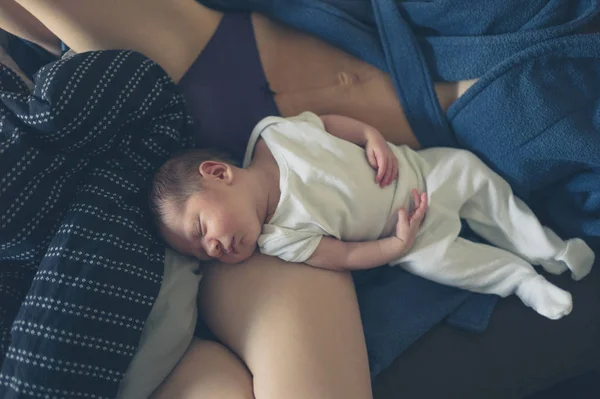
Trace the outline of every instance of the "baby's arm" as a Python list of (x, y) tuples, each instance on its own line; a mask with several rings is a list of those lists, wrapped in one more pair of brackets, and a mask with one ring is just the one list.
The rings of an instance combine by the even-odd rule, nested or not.
[(338, 271), (366, 269), (377, 267), (399, 258), (408, 250), (408, 245), (394, 236), (373, 241), (361, 242), (344, 242), (331, 237), (323, 237), (313, 255), (305, 262), (311, 266)]
[(331, 134), (337, 137), (353, 143), (362, 147), (365, 147), (369, 139), (378, 138), (385, 141), (381, 133), (374, 127), (362, 122), (345, 116), (337, 115), (321, 115), (320, 117), (325, 127), (325, 130)]
[(415, 201), (415, 211), (409, 216), (403, 207), (398, 212), (398, 222), (396, 226), (396, 232), (394, 236), (366, 242), (346, 242), (330, 237), (323, 237), (312, 256), (305, 262), (311, 266), (334, 270), (354, 270), (374, 268), (386, 264), (403, 256), (412, 246), (427, 209), (427, 198), (424, 193), (420, 194), (414, 189), (413, 194)]
[(364, 148), (366, 153), (369, 164), (377, 171), (375, 178), (375, 182), (384, 187), (392, 183), (398, 177), (398, 160), (381, 133), (375, 128), (367, 124), (351, 118), (339, 115), (324, 115), (320, 117), (327, 132), (341, 139), (351, 142)]

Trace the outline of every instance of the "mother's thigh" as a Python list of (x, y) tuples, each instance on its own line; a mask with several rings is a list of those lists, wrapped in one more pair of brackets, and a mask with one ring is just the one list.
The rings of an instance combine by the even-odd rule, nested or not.
[(183, 357), (167, 378), (152, 395), (152, 399), (220, 399), (224, 398), (239, 399), (253, 399), (252, 378), (248, 370), (238, 358), (229, 350), (222, 345), (211, 341), (202, 341), (195, 339), (190, 345)]
[(371, 391), (366, 350), (355, 291), (350, 275), (313, 268), (298, 264), (289, 264), (275, 258), (257, 255), (246, 263), (232, 266), (220, 265), (208, 268), (202, 281), (200, 306), (208, 325), (216, 335), (245, 361), (254, 378), (255, 397), (260, 399), (271, 398), (371, 398)]

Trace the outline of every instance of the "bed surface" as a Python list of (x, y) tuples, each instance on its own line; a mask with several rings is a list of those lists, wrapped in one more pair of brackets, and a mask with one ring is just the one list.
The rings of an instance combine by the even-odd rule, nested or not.
[(405, 352), (385, 371), (374, 382), (375, 399), (409, 398), (432, 399), (442, 398), (449, 399), (505, 399), (522, 398), (591, 369), (600, 370), (600, 269), (598, 260), (589, 276), (578, 282), (571, 280), (569, 273), (558, 276), (545, 276), (552, 282), (573, 293), (574, 309), (570, 315), (556, 321), (545, 319), (526, 307), (514, 296), (501, 300), (494, 311), (488, 329), (482, 334), (467, 332), (442, 323), (423, 336), (419, 341)]

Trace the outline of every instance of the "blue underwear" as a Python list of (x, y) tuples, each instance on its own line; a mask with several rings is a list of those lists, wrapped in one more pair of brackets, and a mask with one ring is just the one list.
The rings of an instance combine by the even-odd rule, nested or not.
[(179, 87), (187, 103), (188, 110), (194, 122), (192, 134), (196, 147), (207, 147), (219, 150), (230, 155), (237, 161), (241, 162), (252, 130), (258, 121), (267, 116), (279, 114), (259, 57), (252, 24), (249, 13), (226, 13), (211, 40), (180, 81)]

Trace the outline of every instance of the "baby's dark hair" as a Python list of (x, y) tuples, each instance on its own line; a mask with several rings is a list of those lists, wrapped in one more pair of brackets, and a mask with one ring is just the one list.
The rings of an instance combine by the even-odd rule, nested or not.
[(206, 161), (215, 161), (224, 162), (235, 166), (235, 163), (222, 154), (214, 150), (198, 149), (188, 149), (177, 154), (163, 164), (153, 177), (149, 195), (149, 207), (157, 227), (161, 225), (166, 213), (165, 204), (169, 203), (170, 207), (177, 212), (182, 211), (185, 204), (189, 197), (203, 189), (202, 180), (198, 178), (199, 166)]

